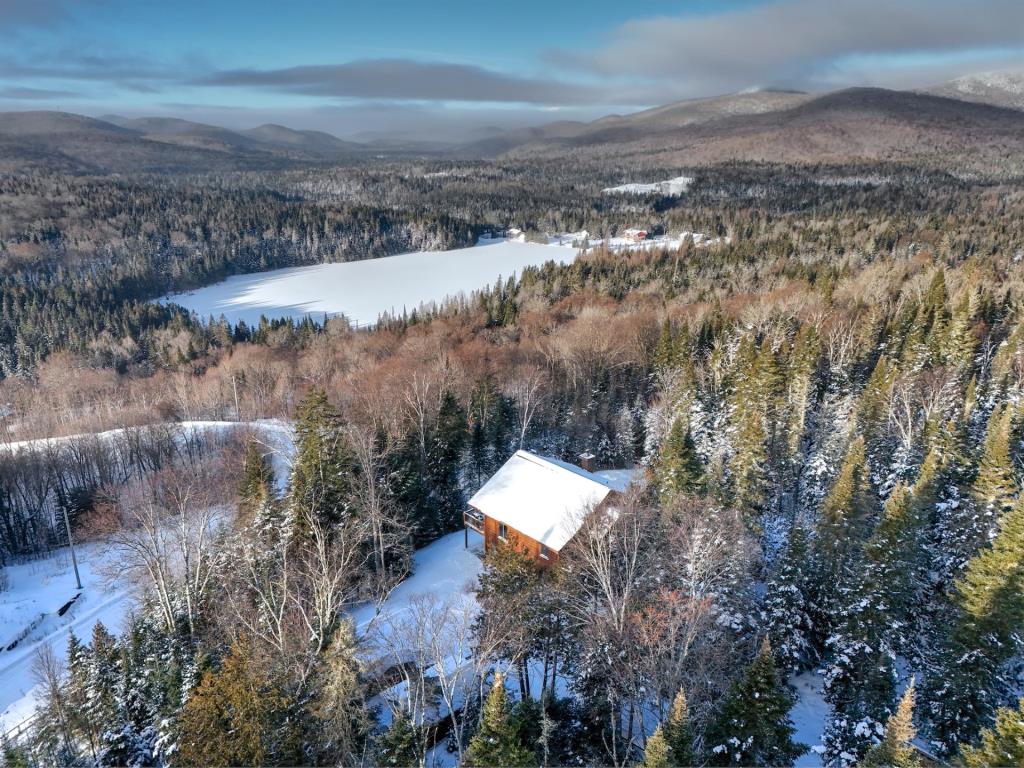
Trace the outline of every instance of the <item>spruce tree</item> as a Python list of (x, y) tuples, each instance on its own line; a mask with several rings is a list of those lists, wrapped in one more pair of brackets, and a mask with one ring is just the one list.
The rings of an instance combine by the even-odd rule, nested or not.
[(996, 538), (969, 562), (962, 576), (955, 584), (954, 597), (957, 613), (938, 665), (940, 669), (929, 689), (928, 699), (931, 703), (931, 720), (937, 737), (947, 750), (972, 741), (980, 729), (991, 721), (996, 707), (1016, 681), (1004, 678), (1004, 664), (1019, 652), (1024, 625), (1024, 498), (1020, 498), (1002, 520)]
[(994, 725), (982, 731), (976, 745), (963, 744), (960, 749), (960, 756), (963, 763), (967, 768), (990, 768), (994, 766), (1024, 766), (1024, 698), (1021, 698), (1016, 709), (1000, 708), (997, 712)]
[(703, 469), (689, 427), (684, 425), (683, 418), (677, 418), (673, 423), (667, 439), (660, 449), (656, 473), (659, 494), (665, 504), (679, 494), (697, 494), (702, 488)]
[(884, 506), (882, 517), (865, 546), (865, 568), (870, 592), (879, 598), (876, 609), (882, 614), (878, 625), (885, 630), (884, 640), (898, 652), (908, 652), (916, 634), (913, 630), (916, 620), (915, 614), (927, 582), (927, 563), (922, 560), (923, 540), (923, 525), (918, 516), (918, 508), (907, 489), (900, 484), (892, 491)]
[(866, 454), (875, 461), (875, 466), (889, 466), (894, 448), (889, 439), (889, 414), (892, 391), (898, 371), (884, 354), (878, 360), (858, 400), (856, 415), (858, 433), (864, 438)]
[(511, 721), (503, 673), (497, 672), (481, 714), (480, 727), (469, 743), (466, 754), (466, 765), (487, 768), (493, 766), (528, 766), (534, 764), (534, 754), (521, 744), (518, 731)]
[(889, 641), (883, 586), (873, 584), (868, 576), (863, 576), (840, 591), (836, 628), (826, 642), (829, 659), (824, 678), (825, 696), (831, 710), (824, 737), (827, 759), (839, 765), (848, 765), (856, 760), (881, 737), (885, 722), (893, 710), (896, 683), (895, 652)]
[(760, 530), (760, 517), (765, 508), (768, 490), (767, 464), (768, 458), (766, 444), (768, 436), (765, 425), (765, 382), (759, 380), (758, 349), (749, 335), (740, 342), (734, 377), (734, 389), (731, 400), (732, 415), (731, 419), (734, 426), (733, 443), (733, 453), (729, 463), (733, 502), (744, 514), (752, 530)]
[(812, 646), (813, 628), (810, 612), (809, 545), (807, 531), (803, 524), (797, 521), (791, 526), (785, 551), (779, 559), (768, 583), (762, 612), (764, 625), (781, 669), (791, 673), (797, 671), (810, 662), (814, 655)]
[(982, 550), (968, 565), (962, 578), (956, 585), (957, 600), (964, 613), (964, 623), (961, 629), (972, 647), (989, 647), (994, 655), (1007, 658), (1013, 654), (1021, 632), (1024, 628), (1024, 497), (1020, 497), (1009, 512), (1002, 517), (997, 534), (990, 546)]
[(238, 643), (232, 646), (219, 669), (208, 670), (188, 698), (178, 719), (178, 749), (175, 761), (184, 766), (221, 766), (279, 764), (295, 764), (301, 761), (295, 749), (294, 723), (290, 716), (291, 702), (271, 679), (266, 668), (253, 658), (251, 647)]
[(430, 506), (433, 519), (425, 522), (427, 537), (431, 540), (458, 527), (461, 523), (461, 514), (463, 506), (463, 496), (459, 483), (459, 470), (468, 435), (466, 413), (453, 393), (447, 389), (442, 395), (435, 426), (427, 449), (426, 468), (430, 486)]
[[(1010, 404), (995, 407), (990, 415), (978, 470), (971, 492), (977, 510), (985, 522), (980, 534), (984, 537), (995, 521), (1011, 507), (1017, 492), (1010, 447), (1012, 437), (1014, 412)], [(978, 547), (986, 543), (983, 539), (973, 543)]]
[(261, 514), (271, 502), (274, 496), (273, 481), (274, 483), (273, 471), (258, 443), (255, 439), (250, 439), (246, 444), (243, 459), (242, 477), (239, 484), (238, 503), (238, 520), (244, 526)]
[(290, 493), (292, 510), (293, 534), (301, 536), (309, 518), (328, 526), (345, 521), (355, 511), (352, 488), (352, 477), (355, 467), (353, 456), (344, 433), (341, 414), (328, 400), (323, 390), (312, 390), (299, 405), (296, 416), (296, 454), (293, 464)]
[(829, 494), (823, 502), (817, 526), (814, 549), (813, 620), (817, 643), (823, 642), (835, 623), (835, 615), (840, 602), (840, 591), (853, 582), (857, 574), (863, 546), (877, 503), (866, 462), (864, 440), (859, 436), (851, 443), (838, 476)]
[(914, 692), (914, 684), (912, 680), (902, 697), (896, 711), (886, 723), (884, 735), (881, 741), (869, 750), (859, 765), (865, 768), (919, 768), (922, 764), (912, 745), (915, 734), (913, 723)]
[(670, 759), (668, 745), (664, 735), (662, 726), (659, 725), (647, 740), (644, 751), (643, 768), (671, 768), (673, 764)]
[(97, 745), (98, 755), (102, 758), (105, 747), (104, 734), (116, 732), (118, 723), (117, 714), (116, 691), (121, 658), (117, 646), (116, 639), (100, 621), (94, 625), (86, 666), (86, 711), (97, 736)]
[(858, 436), (850, 445), (836, 481), (823, 504), (817, 528), (817, 550), (823, 571), (821, 575), (835, 583), (841, 583), (849, 574), (855, 558), (863, 544), (876, 504), (866, 461), (864, 439)]
[(664, 372), (672, 368), (676, 362), (676, 344), (671, 323), (667, 316), (662, 325), (660, 335), (654, 351), (653, 362), (654, 367), (657, 372)]
[(88, 707), (88, 661), (89, 649), (82, 644), (73, 630), (69, 630), (67, 650), (67, 665), (66, 696), (69, 714), (69, 727), (74, 735), (86, 741), (94, 759), (98, 746), (98, 732), (92, 721)]
[(669, 760), (669, 765), (679, 768), (688, 768), (696, 764), (693, 746), (693, 736), (691, 728), (688, 704), (684, 693), (681, 689), (676, 695), (670, 708), (667, 720), (660, 726), (666, 743)]
[(807, 746), (793, 742), (794, 728), (788, 714), (795, 701), (793, 695), (788, 691), (775, 666), (770, 646), (766, 638), (756, 659), (740, 680), (732, 685), (706, 735), (705, 741), (709, 749), (708, 764), (722, 766), (788, 766), (807, 751)]
[(390, 768), (406, 768), (420, 764), (421, 760), (420, 739), (416, 728), (404, 710), (400, 710), (393, 718), (390, 726), (377, 740), (377, 755), (376, 764)]

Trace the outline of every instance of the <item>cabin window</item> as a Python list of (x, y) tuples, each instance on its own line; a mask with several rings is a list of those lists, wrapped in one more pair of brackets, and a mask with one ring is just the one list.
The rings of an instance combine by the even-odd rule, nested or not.
[(539, 556), (544, 559), (550, 559), (550, 551), (548, 547), (544, 544), (540, 544)]
[(508, 535), (508, 529), (507, 525), (503, 523), (499, 523), (498, 528), (498, 538), (503, 541), (507, 541)]

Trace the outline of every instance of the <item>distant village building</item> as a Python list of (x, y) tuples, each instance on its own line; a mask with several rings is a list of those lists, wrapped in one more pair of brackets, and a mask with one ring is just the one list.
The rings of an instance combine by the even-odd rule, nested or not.
[(631, 228), (624, 231), (623, 237), (629, 240), (640, 242), (648, 239), (648, 231), (640, 229)]
[[(543, 565), (557, 561), (560, 552), (580, 529), (589, 513), (610, 507), (628, 486), (632, 470), (616, 470), (598, 473), (551, 458), (545, 458), (520, 449), (484, 485), (468, 502), (469, 508), (464, 514), (465, 531), (474, 530), (483, 535), (486, 553), (502, 543), (521, 549)], [(592, 469), (594, 457), (585, 453), (580, 460)]]

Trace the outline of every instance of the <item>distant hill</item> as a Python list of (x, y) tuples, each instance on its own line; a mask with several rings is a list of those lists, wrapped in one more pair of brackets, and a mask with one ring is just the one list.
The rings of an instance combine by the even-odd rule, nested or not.
[(1011, 71), (989, 72), (966, 76), (925, 89), (924, 92), (957, 99), (1016, 109), (1024, 109), (1024, 70)]
[(302, 163), (336, 161), (365, 153), (362, 145), (343, 141), (326, 133), (299, 131), (268, 125), (246, 131), (237, 131), (175, 118), (126, 118), (113, 116), (97, 119), (61, 112), (0, 112), (0, 172), (14, 172), (41, 169), (80, 173), (139, 172), (190, 172), (277, 168)]
[(687, 100), (626, 115), (609, 115), (588, 123), (564, 121), (498, 133), (467, 145), (465, 150), (482, 154), (499, 154), (524, 145), (550, 143), (559, 143), (563, 145), (605, 143), (614, 143), (636, 139), (658, 132), (714, 122), (731, 116), (758, 114), (780, 110), (803, 102), (811, 98), (808, 94), (784, 91), (753, 91), (710, 98)]
[(98, 119), (60, 112), (0, 112), (0, 173), (47, 169), (74, 173), (191, 172), (278, 168), (349, 161), (381, 155), (439, 155), (520, 160), (547, 158), (655, 168), (689, 167), (733, 161), (827, 164), (894, 162), (975, 175), (1002, 177), (1024, 174), (1024, 76), (1007, 74), (966, 77), (937, 87), (934, 93), (857, 88), (816, 95), (790, 91), (764, 90), (679, 102), (626, 115), (610, 115), (591, 122), (561, 121), (517, 130), (480, 129), (477, 140), (458, 145), (405, 141), (367, 134), (361, 142), (345, 141), (325, 132), (297, 130), (274, 124), (236, 130), (167, 117), (131, 118), (108, 116)]
[(816, 96), (788, 93), (744, 94), (665, 107), (609, 121), (597, 121), (572, 137), (545, 136), (543, 127), (537, 130), (541, 137), (504, 150), (506, 158), (575, 157), (597, 162), (610, 157), (639, 166), (691, 166), (736, 160), (802, 163), (906, 162), (970, 173), (1010, 175), (1024, 174), (1024, 112), (927, 94), (859, 87)]

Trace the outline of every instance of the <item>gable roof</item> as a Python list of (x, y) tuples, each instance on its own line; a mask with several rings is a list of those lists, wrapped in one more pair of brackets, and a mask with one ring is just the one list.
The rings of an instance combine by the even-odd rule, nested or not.
[(581, 527), (587, 511), (601, 503), (619, 485), (580, 468), (557, 460), (544, 458), (519, 450), (478, 490), (468, 504), (491, 518), (504, 524), (558, 552)]

